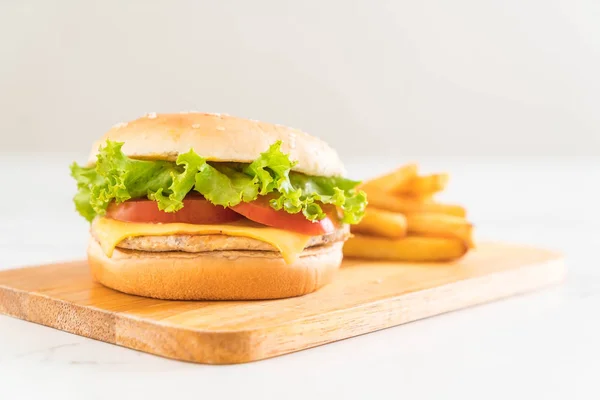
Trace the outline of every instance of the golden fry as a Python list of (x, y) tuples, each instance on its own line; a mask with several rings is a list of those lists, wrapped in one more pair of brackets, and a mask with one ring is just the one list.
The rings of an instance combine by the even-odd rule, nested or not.
[(357, 234), (352, 237), (345, 243), (343, 251), (345, 256), (363, 258), (383, 260), (390, 260), (414, 262), (438, 262), (454, 260), (463, 256), (468, 250), (466, 245), (461, 240), (448, 238), (441, 238), (410, 236), (399, 239), (380, 238), (361, 235)]
[(373, 189), (384, 191), (392, 192), (401, 190), (407, 183), (417, 176), (417, 170), (418, 168), (416, 164), (408, 164), (389, 173), (367, 181), (362, 184), (360, 188), (366, 191)]
[(443, 191), (448, 183), (449, 178), (448, 174), (443, 173), (441, 174), (435, 174), (415, 177), (408, 182), (403, 187), (396, 191), (396, 193), (417, 197), (429, 197), (435, 193)]
[(407, 224), (405, 216), (402, 214), (379, 209), (372, 207), (367, 207), (365, 215), (359, 224), (352, 226), (352, 232), (356, 232), (391, 238), (398, 238), (406, 236), (407, 228)]
[(398, 196), (374, 189), (369, 189), (367, 193), (369, 205), (373, 207), (394, 212), (406, 214), (426, 212), (431, 213), (438, 213), (462, 217), (466, 217), (466, 210), (460, 205), (445, 204), (429, 201), (425, 202), (415, 198)]
[(430, 202), (428, 203), (435, 202), (435, 201), (433, 197), (436, 193), (424, 193), (420, 194), (395, 194), (395, 196), (403, 199), (405, 198), (412, 201), (417, 202)]
[(473, 248), (474, 244), (472, 234), (472, 225), (463, 218), (455, 216), (437, 213), (417, 213), (406, 215), (409, 233), (423, 236), (456, 238), (461, 240), (466, 244), (468, 248)]

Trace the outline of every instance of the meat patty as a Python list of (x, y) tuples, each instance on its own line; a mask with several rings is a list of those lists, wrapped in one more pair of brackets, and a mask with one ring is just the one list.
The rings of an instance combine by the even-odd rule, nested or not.
[[(195, 253), (199, 252), (220, 251), (236, 250), (257, 251), (279, 251), (274, 247), (268, 243), (255, 239), (245, 237), (212, 234), (208, 235), (179, 235), (157, 236), (143, 236), (126, 238), (117, 245), (117, 247), (126, 249), (152, 252), (177, 251)], [(315, 236), (311, 238), (306, 248), (325, 245), (345, 240), (349, 235), (349, 228), (347, 225), (330, 234), (319, 236)]]

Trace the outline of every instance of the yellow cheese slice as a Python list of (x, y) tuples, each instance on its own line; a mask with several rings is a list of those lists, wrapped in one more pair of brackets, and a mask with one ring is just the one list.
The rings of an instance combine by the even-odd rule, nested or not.
[(292, 264), (308, 244), (310, 236), (257, 224), (247, 220), (238, 221), (231, 223), (215, 225), (202, 225), (179, 223), (158, 224), (152, 223), (139, 223), (125, 222), (103, 217), (99, 217), (94, 220), (92, 224), (93, 235), (98, 241), (107, 257), (111, 257), (116, 246), (123, 240), (130, 237), (147, 236), (162, 236), (178, 234), (199, 235), (220, 234), (230, 236), (246, 237), (262, 241), (270, 244), (280, 251), (287, 264)]

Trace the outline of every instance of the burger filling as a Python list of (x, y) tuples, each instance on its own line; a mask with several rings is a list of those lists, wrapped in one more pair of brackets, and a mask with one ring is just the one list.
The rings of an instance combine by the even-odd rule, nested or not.
[[(210, 234), (204, 235), (177, 234), (165, 236), (149, 236), (129, 237), (118, 243), (117, 247), (133, 250), (162, 252), (167, 251), (179, 251), (196, 253), (201, 252), (236, 250), (271, 251), (279, 251), (272, 244), (252, 238)], [(309, 248), (327, 245), (337, 242), (346, 240), (349, 236), (349, 228), (346, 226), (329, 234), (317, 236), (311, 236), (305, 248)]]
[(292, 171), (295, 164), (280, 150), (281, 143), (277, 142), (250, 164), (211, 162), (191, 150), (177, 158), (176, 162), (130, 159), (121, 151), (122, 143), (108, 141), (100, 150), (95, 166), (86, 168), (73, 163), (70, 171), (77, 182), (78, 190), (74, 200), (78, 212), (89, 221), (93, 221), (92, 233), (109, 257), (115, 247), (144, 251), (180, 251), (193, 252), (229, 250), (281, 251), (322, 245), (347, 239), (348, 231), (347, 224), (359, 223), (367, 204), (364, 192), (355, 190), (358, 182), (339, 177), (312, 176)]

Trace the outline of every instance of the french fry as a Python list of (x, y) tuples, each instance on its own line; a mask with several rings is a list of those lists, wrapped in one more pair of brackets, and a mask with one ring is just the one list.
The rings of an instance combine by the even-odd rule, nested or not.
[(411, 197), (401, 197), (375, 189), (371, 189), (367, 191), (369, 207), (375, 207), (381, 209), (399, 213), (407, 214), (427, 212), (430, 213), (438, 213), (462, 217), (466, 217), (466, 211), (462, 206), (458, 205), (446, 204), (429, 201), (425, 202)]
[(424, 194), (395, 194), (395, 196), (400, 198), (403, 199), (405, 198), (414, 202), (428, 202), (430, 203), (435, 202), (434, 197), (435, 193), (426, 193), (428, 194), (422, 193)]
[(468, 251), (467, 247), (462, 240), (449, 238), (441, 238), (410, 236), (398, 239), (380, 238), (356, 234), (345, 243), (343, 250), (345, 256), (363, 258), (382, 260), (390, 260), (414, 262), (437, 262), (448, 261), (460, 258)]
[(437, 213), (416, 213), (406, 215), (409, 233), (421, 236), (455, 238), (463, 241), (468, 248), (473, 248), (474, 244), (472, 234), (472, 225), (463, 218), (455, 216)]
[(449, 178), (448, 174), (443, 173), (441, 174), (434, 174), (415, 177), (409, 181), (402, 187), (395, 192), (399, 194), (421, 198), (429, 197), (435, 193), (443, 191), (448, 183)]
[(403, 187), (416, 176), (418, 168), (416, 164), (407, 164), (391, 172), (373, 179), (364, 182), (364, 183), (359, 187), (367, 192), (372, 189), (391, 192), (402, 190)]
[(377, 236), (393, 238), (398, 238), (406, 236), (407, 230), (407, 224), (405, 216), (402, 214), (379, 209), (372, 207), (367, 207), (364, 217), (359, 224), (352, 226), (352, 232), (357, 232), (367, 234), (371, 234)]
[(449, 179), (449, 174), (441, 173), (419, 176), (417, 164), (408, 164), (386, 174), (365, 182), (361, 187), (367, 194), (369, 204), (365, 216), (361, 222), (351, 228), (353, 235), (344, 245), (344, 256), (374, 259), (421, 262), (438, 262), (454, 260), (461, 257), (474, 247), (472, 224), (467, 221), (465, 208), (459, 205), (438, 203), (432, 197), (445, 189)]

